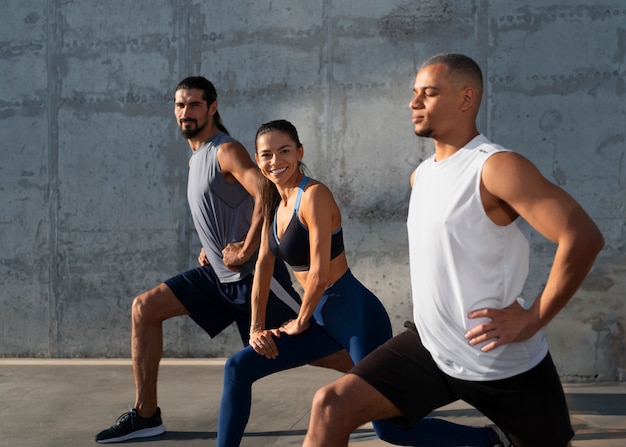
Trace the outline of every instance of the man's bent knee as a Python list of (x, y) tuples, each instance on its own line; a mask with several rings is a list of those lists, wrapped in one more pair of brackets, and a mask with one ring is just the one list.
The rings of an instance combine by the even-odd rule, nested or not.
[(328, 446), (335, 445), (339, 446), (347, 445), (350, 433), (356, 429), (359, 424), (355, 424), (346, 416), (350, 416), (349, 406), (346, 406), (342, 401), (342, 397), (335, 382), (320, 389), (315, 393), (312, 405), (311, 418), (305, 441), (303, 446)]
[(343, 405), (345, 401), (341, 397), (336, 388), (335, 383), (332, 383), (320, 389), (315, 393), (312, 404), (313, 411), (324, 420), (344, 421), (348, 418), (343, 417), (344, 410)]
[(314, 397), (312, 411), (312, 417), (318, 420), (320, 424), (333, 427), (337, 432), (342, 433), (346, 431), (351, 432), (364, 423), (374, 420), (395, 417), (403, 415), (398, 408), (377, 390), (359, 376), (350, 373), (317, 391)]
[(189, 313), (167, 285), (162, 283), (158, 286), (135, 297), (133, 300), (131, 309), (133, 321), (137, 323), (154, 323), (161, 322), (171, 317), (188, 314)]

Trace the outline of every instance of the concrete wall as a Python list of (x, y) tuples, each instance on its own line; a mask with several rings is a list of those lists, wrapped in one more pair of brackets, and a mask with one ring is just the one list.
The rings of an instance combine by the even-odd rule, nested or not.
[[(349, 260), (355, 273), (381, 297), (390, 313), (396, 333), (411, 316), (405, 225), (411, 171), (432, 149), (431, 142), (414, 137), (407, 106), (416, 69), (423, 59), (439, 51), (463, 52), (475, 58), (485, 70), (486, 90), (479, 128), (493, 140), (517, 150), (535, 162), (547, 177), (564, 187), (593, 215), (608, 241), (590, 278), (547, 330), (553, 353), (563, 376), (569, 380), (623, 380), (626, 367), (625, 147), (626, 9), (622, 0), (591, 1), (449, 0), (325, 1), (261, 0), (109, 0), (0, 0), (0, 352), (0, 356), (67, 357), (129, 356), (130, 302), (136, 294), (195, 264), (199, 244), (189, 218), (185, 196), (188, 149), (173, 120), (172, 89), (186, 75), (201, 74), (216, 82), (222, 115), (227, 128), (251, 150), (257, 125), (271, 119), (288, 118), (299, 127), (310, 171), (332, 188), (343, 211)], [(240, 346), (232, 327), (212, 341), (186, 317), (165, 324), (165, 356), (224, 356)], [(544, 284), (554, 250), (554, 245), (537, 236), (526, 295), (533, 297)]]

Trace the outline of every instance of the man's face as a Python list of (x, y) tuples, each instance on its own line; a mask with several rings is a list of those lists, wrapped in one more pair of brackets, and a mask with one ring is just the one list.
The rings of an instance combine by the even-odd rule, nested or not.
[(423, 68), (417, 73), (413, 90), (413, 97), (409, 105), (412, 112), (412, 121), (416, 135), (424, 137), (441, 138), (454, 126), (460, 97), (459, 92), (446, 78), (447, 68), (444, 64), (434, 64)]
[(178, 124), (184, 137), (188, 139), (192, 138), (199, 134), (208, 124), (210, 119), (209, 106), (206, 101), (202, 98), (203, 92), (197, 89), (180, 89), (175, 92), (175, 116)]

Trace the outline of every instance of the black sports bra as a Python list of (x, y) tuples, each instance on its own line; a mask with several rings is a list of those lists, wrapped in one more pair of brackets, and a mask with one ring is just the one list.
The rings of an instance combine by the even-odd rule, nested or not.
[[(278, 207), (276, 209), (271, 234), (269, 236), (269, 249), (274, 255), (288, 263), (295, 272), (306, 271), (310, 268), (310, 255), (309, 232), (299, 219), (298, 214), (302, 193), (306, 184), (311, 179), (308, 177), (304, 177), (299, 185), (295, 203), (293, 215), (282, 236), (282, 241), (278, 239), (277, 232), (276, 215)], [(332, 233), (331, 242), (331, 260), (340, 255), (344, 251), (343, 234), (341, 227)]]

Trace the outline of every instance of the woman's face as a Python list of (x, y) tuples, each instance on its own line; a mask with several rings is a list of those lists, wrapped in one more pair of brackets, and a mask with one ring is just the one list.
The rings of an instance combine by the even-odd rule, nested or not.
[(279, 131), (271, 131), (258, 136), (256, 143), (256, 151), (255, 156), (257, 164), (263, 175), (278, 186), (289, 186), (298, 181), (300, 174), (298, 166), (303, 156), (303, 146), (298, 147), (292, 138), (286, 133)]

